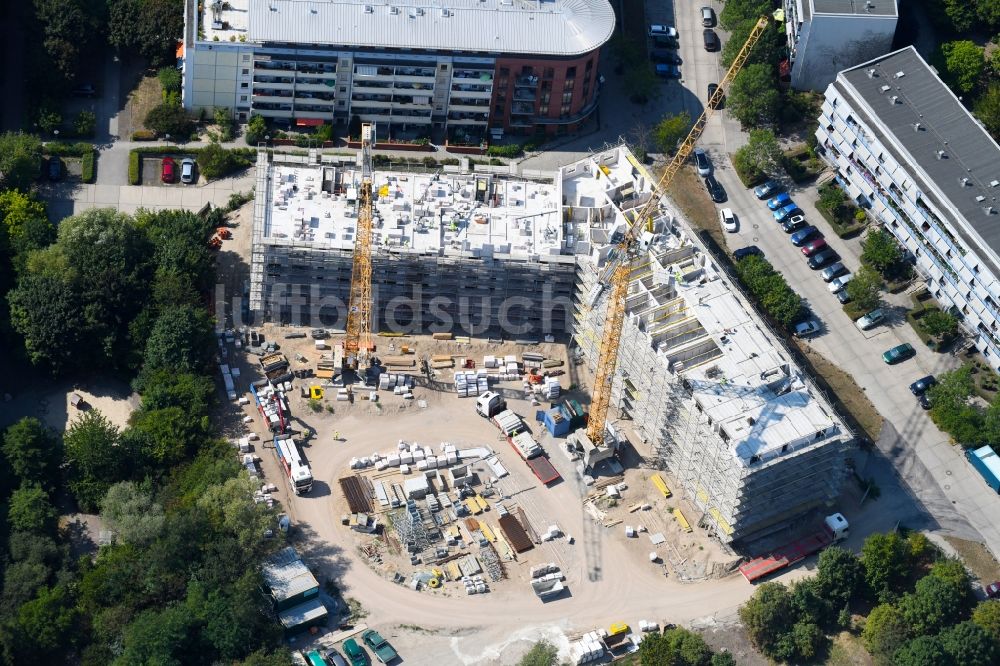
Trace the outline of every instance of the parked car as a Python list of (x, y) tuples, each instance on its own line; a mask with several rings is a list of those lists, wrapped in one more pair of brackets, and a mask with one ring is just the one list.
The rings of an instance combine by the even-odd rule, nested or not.
[(830, 283), (828, 287), (831, 293), (836, 293), (845, 288), (848, 283), (853, 279), (853, 273), (849, 272), (830, 281)]
[(679, 79), (681, 76), (681, 71), (677, 65), (659, 63), (655, 65), (655, 74), (662, 78), (666, 78)]
[(764, 255), (763, 251), (757, 246), (752, 245), (741, 248), (739, 248), (733, 251), (733, 257), (736, 262), (747, 257), (756, 255), (760, 257)]
[(724, 189), (712, 174), (709, 174), (704, 180), (707, 189), (713, 202), (720, 203), (726, 201), (726, 194)]
[(362, 639), (366, 646), (374, 652), (379, 662), (383, 664), (388, 664), (394, 661), (398, 658), (398, 654), (388, 641), (375, 630), (368, 630), (362, 633)]
[(804, 216), (800, 215), (794, 215), (781, 224), (784, 232), (790, 234), (806, 227), (807, 225)]
[(679, 65), (683, 62), (675, 50), (655, 48), (650, 51), (650, 60), (655, 63), (663, 63), (677, 65)]
[(336, 650), (331, 648), (326, 653), (326, 661), (333, 666), (348, 666), (347, 661)]
[(844, 305), (852, 301), (851, 297), (846, 289), (836, 292), (836, 296), (839, 302)]
[(984, 588), (986, 595), (989, 599), (995, 599), (1000, 598), (1000, 581), (995, 581)]
[(676, 39), (678, 36), (678, 32), (674, 26), (659, 24), (653, 24), (649, 26), (649, 37), (664, 37)]
[(913, 395), (918, 396), (922, 395), (931, 387), (937, 384), (936, 378), (932, 375), (928, 375), (917, 380), (909, 385), (909, 389)]
[(773, 212), (773, 216), (776, 222), (782, 223), (787, 219), (796, 214), (802, 214), (802, 211), (798, 208), (797, 204), (792, 203)]
[(805, 338), (819, 331), (820, 327), (819, 323), (814, 319), (810, 319), (795, 326), (793, 333), (796, 337)]
[(181, 163), (181, 168), (180, 179), (182, 183), (189, 184), (194, 183), (196, 180), (195, 171), (196, 165), (194, 160), (190, 158), (184, 158)]
[(675, 50), (679, 48), (679, 44), (676, 38), (672, 38), (664, 36), (655, 36), (652, 41), (655, 48), (671, 49)]
[(836, 252), (831, 248), (828, 247), (817, 252), (809, 258), (807, 264), (813, 270), (818, 270), (831, 263), (839, 259), (839, 257)]
[(703, 26), (711, 28), (715, 26), (716, 22), (716, 16), (713, 8), (706, 6), (701, 8), (702, 22)]
[(806, 243), (801, 249), (802, 254), (808, 258), (817, 252), (827, 247), (827, 244), (824, 238), (817, 238)]
[(864, 331), (870, 329), (884, 321), (885, 317), (885, 312), (881, 309), (876, 309), (857, 319), (855, 323), (860, 330)]
[(793, 202), (789, 194), (785, 193), (781, 193), (768, 200), (766, 206), (773, 211), (782, 208)]
[(810, 225), (792, 234), (790, 240), (793, 245), (797, 247), (801, 246), (810, 240), (818, 236), (822, 236), (819, 230), (813, 225)]
[(704, 29), (703, 34), (704, 45), (706, 51), (713, 52), (720, 48), (720, 41), (713, 29)]
[[(718, 89), (718, 84), (714, 83), (710, 83), (707, 88), (707, 93), (708, 93), (706, 102), (711, 102), (711, 99)], [(720, 97), (717, 103), (713, 108), (720, 109), (724, 107), (725, 100), (725, 96), (723, 93)]]
[(71, 92), (73, 96), (80, 97), (94, 97), (96, 94), (96, 87), (92, 84), (87, 83), (74, 87)]
[(174, 183), (176, 180), (177, 169), (176, 168), (176, 163), (174, 159), (170, 157), (164, 157), (161, 163), (161, 181), (164, 183)]
[(722, 208), (719, 213), (720, 223), (725, 231), (731, 233), (737, 232), (738, 228), (737, 219), (730, 208)]
[(57, 181), (61, 179), (63, 171), (61, 159), (57, 156), (51, 156), (48, 161), (47, 166), (47, 175), (50, 181)]
[(882, 357), (884, 362), (891, 365), (908, 359), (916, 355), (916, 351), (910, 343), (904, 343), (891, 348), (883, 353)]
[(345, 640), (342, 646), (343, 650), (350, 661), (352, 666), (367, 666), (367, 657), (366, 653), (353, 638)]
[(848, 272), (846, 268), (842, 262), (836, 262), (822, 271), (821, 276), (825, 282), (829, 282), (835, 278)]
[(697, 148), (694, 152), (698, 174), (701, 176), (708, 176), (711, 172), (712, 166), (707, 154), (703, 149)]
[(762, 184), (757, 186), (752, 190), (757, 198), (762, 200), (773, 196), (781, 190), (782, 186), (778, 181), (772, 180), (767, 180)]

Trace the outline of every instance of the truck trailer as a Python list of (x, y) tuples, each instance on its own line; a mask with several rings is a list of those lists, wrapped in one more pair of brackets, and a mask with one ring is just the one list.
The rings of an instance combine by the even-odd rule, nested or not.
[(528, 466), (539, 480), (545, 485), (552, 483), (560, 479), (561, 476), (552, 465), (547, 456), (543, 455), (539, 455), (526, 461)]
[(988, 446), (984, 446), (977, 449), (966, 449), (965, 454), (971, 464), (994, 492), (1000, 493), (1000, 458), (992, 448)]
[(748, 582), (754, 583), (796, 563), (832, 544), (841, 541), (849, 535), (849, 524), (840, 512), (825, 517), (823, 527), (814, 533), (778, 548), (768, 554), (759, 556), (741, 565), (738, 569)]

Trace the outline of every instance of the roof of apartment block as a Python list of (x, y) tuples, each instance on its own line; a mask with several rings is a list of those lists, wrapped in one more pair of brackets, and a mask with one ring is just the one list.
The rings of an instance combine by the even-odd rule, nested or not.
[(608, 0), (399, 0), (249, 0), (248, 39), (258, 42), (334, 45), (355, 48), (436, 50), (566, 56), (581, 55), (597, 49), (611, 37), (615, 24), (615, 15)]
[(804, 380), (801, 373), (730, 286), (723, 279), (710, 279), (687, 286), (679, 284), (678, 291), (707, 333), (714, 338), (722, 354), (718, 358), (681, 371), (704, 413), (724, 431), (731, 449), (745, 466), (758, 460), (765, 462), (784, 453), (788, 453), (843, 431), (828, 409)]
[[(994, 252), (1000, 249), (1000, 147), (911, 46), (839, 73), (835, 86), (841, 93), (862, 101), (867, 108), (854, 105), (869, 129), (877, 134), (890, 151), (904, 153), (895, 157), (904, 168), (916, 177), (918, 189), (939, 208), (953, 208)], [(940, 202), (932, 190), (938, 190), (947, 201)]]
[(898, 16), (896, 0), (808, 0), (812, 6), (812, 14), (831, 14), (887, 17), (888, 16)]

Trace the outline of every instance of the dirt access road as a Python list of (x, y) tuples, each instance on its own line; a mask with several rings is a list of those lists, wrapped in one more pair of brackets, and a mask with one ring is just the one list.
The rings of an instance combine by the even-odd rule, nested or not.
[[(567, 636), (619, 621), (635, 624), (641, 619), (688, 624), (732, 621), (738, 608), (754, 591), (740, 576), (696, 584), (683, 584), (664, 577), (658, 567), (642, 561), (648, 546), (643, 540), (628, 540), (619, 535), (619, 528), (589, 527), (600, 531), (595, 539), (587, 539), (581, 502), (585, 487), (572, 479), (570, 463), (555, 450), (549, 453), (566, 480), (551, 488), (534, 488), (527, 493), (549, 493), (550, 521), (576, 537), (577, 556), (562, 559), (570, 595), (544, 604), (533, 595), (515, 563), (513, 577), (484, 596), (450, 596), (414, 591), (391, 582), (362, 562), (338, 516), (344, 512), (336, 479), (345, 474), (350, 458), (393, 448), (398, 438), (436, 446), (439, 442), (494, 446), (508, 467), (517, 464), (497, 442), (495, 430), (474, 413), (472, 401), (418, 388), (417, 399), (427, 399), (427, 408), (398, 409), (389, 395), (378, 414), (364, 402), (346, 408), (336, 402), (336, 414), (302, 415), (320, 433), (306, 449), (316, 482), (310, 495), (291, 498), (289, 505), (300, 551), (321, 578), (335, 579), (346, 597), (358, 599), (369, 614), (364, 622), (384, 630), (410, 664), (476, 664), (509, 663), (509, 653), (523, 650), (529, 642), (544, 637), (565, 647)], [(334, 442), (326, 435), (335, 427), (345, 442)]]

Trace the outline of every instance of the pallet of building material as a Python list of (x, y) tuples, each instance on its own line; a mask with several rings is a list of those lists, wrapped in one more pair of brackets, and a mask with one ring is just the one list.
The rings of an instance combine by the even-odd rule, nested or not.
[(454, 362), (453, 356), (446, 354), (437, 354), (431, 356), (430, 360), (433, 362)]
[(534, 544), (528, 534), (524, 527), (513, 514), (507, 514), (499, 518), (500, 528), (504, 534), (507, 542), (515, 553), (522, 553), (534, 548)]
[(480, 530), (486, 539), (491, 542), (496, 542), (497, 538), (494, 532), (489, 525), (484, 522), (480, 522), (479, 525)]
[(687, 533), (691, 533), (693, 529), (688, 521), (681, 511), (680, 507), (676, 507), (672, 510), (682, 530)]
[(372, 509), (371, 505), (368, 499), (368, 493), (360, 478), (355, 475), (340, 478), (338, 482), (347, 500), (349, 507), (350, 513), (370, 513)]
[(464, 520), (464, 523), (469, 532), (472, 532), (480, 529), (480, 524), (478, 520), (472, 517), (469, 517)]
[(542, 362), (542, 368), (551, 368), (560, 367), (563, 365), (563, 361), (559, 359), (547, 359)]
[(448, 361), (431, 361), (431, 368), (437, 370), (453, 368), (454, 366), (454, 361), (449, 359)]
[(432, 338), (435, 340), (445, 341), (453, 339), (453, 334), (449, 332), (438, 332), (432, 334)]
[(385, 366), (412, 367), (414, 366), (416, 362), (414, 358), (409, 356), (403, 356), (396, 355), (392, 356), (383, 356), (379, 358)]
[(535, 544), (541, 544), (541, 539), (537, 533), (533, 528), (522, 507), (518, 506), (516, 510), (519, 520), (530, 537)]

